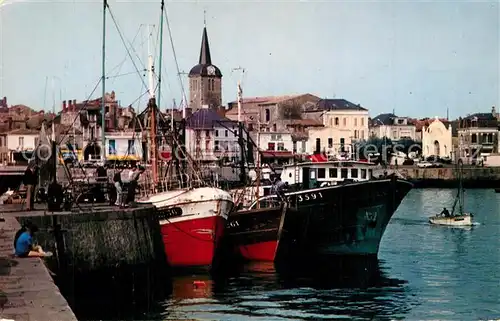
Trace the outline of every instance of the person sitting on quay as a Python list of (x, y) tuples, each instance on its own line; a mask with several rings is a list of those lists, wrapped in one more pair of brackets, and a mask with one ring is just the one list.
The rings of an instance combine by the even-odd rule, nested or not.
[(48, 257), (52, 256), (52, 252), (45, 252), (40, 245), (34, 245), (33, 240), (34, 234), (38, 231), (38, 227), (30, 221), (23, 225), (21, 229), (17, 231), (14, 240), (15, 256), (20, 258), (31, 257)]

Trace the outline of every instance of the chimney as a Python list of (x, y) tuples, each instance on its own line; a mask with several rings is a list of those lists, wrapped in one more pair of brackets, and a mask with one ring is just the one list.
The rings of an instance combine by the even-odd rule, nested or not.
[(66, 111), (67, 105), (66, 104), (66, 100), (64, 100), (62, 104), (62, 112), (65, 113)]
[(492, 106), (491, 113), (492, 111), (493, 116), (497, 117), (496, 116), (496, 110), (495, 106)]
[(7, 97), (5, 95), (3, 98), (3, 103), (4, 107), (8, 107), (7, 101)]
[(71, 104), (72, 106), (72, 101), (70, 100), (68, 100), (67, 103), (66, 111), (69, 112), (71, 112), (72, 107)]
[(74, 111), (76, 111), (76, 99), (74, 99), (72, 104), (73, 110)]

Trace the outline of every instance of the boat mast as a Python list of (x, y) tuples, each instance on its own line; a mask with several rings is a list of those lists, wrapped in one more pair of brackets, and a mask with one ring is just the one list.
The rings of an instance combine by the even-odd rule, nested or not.
[(259, 111), (257, 125), (258, 126), (257, 131), (257, 147), (256, 145), (257, 151), (257, 155), (255, 171), (257, 176), (256, 179), (256, 186), (255, 199), (257, 200), (256, 207), (258, 210), (260, 207), (260, 202), (258, 201), (260, 196), (260, 181), (261, 175), (260, 154), (260, 129), (261, 125), (260, 120), (261, 114), (259, 109)]
[(156, 134), (157, 129), (156, 120), (156, 110), (157, 108), (155, 99), (154, 76), (154, 63), (153, 56), (151, 50), (151, 36), (150, 27), (148, 24), (148, 74), (149, 86), (148, 90), (149, 96), (149, 104), (148, 108), (150, 113), (150, 142), (151, 140), (150, 156), (152, 171), (153, 187), (153, 191), (155, 191), (157, 186), (158, 178), (157, 172), (158, 168), (157, 163)]
[[(239, 80), (237, 86), (238, 110), (238, 143), (240, 150), (240, 183), (246, 184), (245, 161), (245, 152), (243, 134), (243, 123), (241, 118), (242, 104), (243, 100), (242, 95), (243, 94), (241, 86), (241, 80)], [(233, 71), (237, 70), (241, 70), (244, 75), (245, 69), (241, 67), (233, 68)]]
[(105, 128), (105, 104), (106, 100), (105, 98), (106, 94), (105, 81), (105, 77), (106, 67), (105, 60), (106, 38), (106, 10), (108, 5), (107, 0), (103, 0), (103, 28), (102, 51), (102, 76), (101, 80), (102, 84), (101, 112), (101, 147), (102, 145), (101, 152), (101, 161), (104, 162), (106, 161), (106, 149)]
[(164, 0), (162, 0), (161, 3), (161, 10), (160, 29), (160, 33), (159, 37), (160, 41), (159, 46), (159, 50), (158, 71), (158, 99), (157, 106), (158, 104), (160, 111), (161, 109), (161, 83), (162, 77), (161, 79), (162, 73), (162, 60), (163, 46), (162, 42), (163, 34), (163, 20), (164, 4)]

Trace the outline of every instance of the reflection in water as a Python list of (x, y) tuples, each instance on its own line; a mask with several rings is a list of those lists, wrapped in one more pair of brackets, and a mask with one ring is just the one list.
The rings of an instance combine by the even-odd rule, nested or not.
[[(363, 262), (342, 260), (334, 263), (317, 265), (315, 269), (302, 269), (300, 274), (296, 266), (280, 266), (276, 269), (273, 263), (260, 262), (243, 265), (232, 276), (216, 277), (212, 281), (206, 276), (176, 277), (173, 281), (173, 290), (172, 297), (164, 302), (165, 313), (161, 317), (168, 320), (216, 319), (253, 320), (257, 319), (268, 320), (313, 319), (331, 318), (334, 316), (349, 319), (368, 319), (384, 317), (401, 317), (410, 309), (404, 281), (389, 278), (381, 271), (379, 262), (372, 260)], [(206, 284), (201, 289), (193, 285), (194, 281), (202, 281)]]

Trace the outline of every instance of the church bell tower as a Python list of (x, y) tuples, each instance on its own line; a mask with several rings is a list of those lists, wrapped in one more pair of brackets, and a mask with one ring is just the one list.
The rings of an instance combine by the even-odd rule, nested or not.
[(199, 60), (198, 64), (191, 69), (189, 73), (189, 85), (190, 93), (189, 106), (193, 112), (205, 106), (209, 108), (219, 108), (222, 104), (222, 89), (221, 85), (222, 78), (222, 74), (219, 68), (212, 64), (206, 25), (203, 30)]

